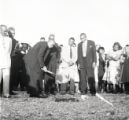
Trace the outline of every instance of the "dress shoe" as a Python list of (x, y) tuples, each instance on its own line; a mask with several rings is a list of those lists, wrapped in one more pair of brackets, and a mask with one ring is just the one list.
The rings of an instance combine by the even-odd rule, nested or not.
[(60, 93), (61, 95), (65, 95), (66, 93), (66, 91), (61, 91)]
[(70, 91), (69, 93), (70, 95), (74, 95), (75, 94), (74, 91)]
[(84, 100), (88, 99), (88, 96), (86, 95), (81, 95), (81, 99)]
[(17, 93), (15, 93), (12, 91), (11, 90), (10, 95), (17, 95)]
[(26, 88), (20, 88), (21, 91), (26, 91)]
[(115, 94), (119, 93), (115, 90), (111, 93)]
[(78, 89), (76, 92), (76, 93), (80, 94), (81, 93)]
[(3, 98), (11, 98), (11, 96), (9, 95), (4, 95)]
[(96, 93), (92, 93), (91, 96), (96, 96)]
[(12, 91), (18, 91), (20, 90), (16, 87), (12, 89), (14, 90)]
[(38, 97), (38, 95), (36, 95), (30, 94), (30, 97)]
[(55, 91), (51, 92), (51, 95), (56, 95), (57, 93), (58, 92)]
[(129, 91), (126, 91), (125, 94), (128, 95), (129, 95)]
[(48, 98), (48, 95), (44, 94), (40, 94), (39, 93), (38, 98)]

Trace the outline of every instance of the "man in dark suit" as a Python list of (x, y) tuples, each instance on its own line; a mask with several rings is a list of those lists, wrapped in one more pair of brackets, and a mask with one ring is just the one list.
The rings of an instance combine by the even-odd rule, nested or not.
[(13, 90), (16, 90), (18, 86), (17, 81), (18, 81), (19, 67), (20, 63), (19, 65), (19, 58), (17, 53), (16, 52), (18, 44), (18, 42), (15, 38), (15, 28), (11, 27), (9, 27), (8, 30), (9, 37), (12, 39), (12, 44), (11, 59), (11, 69), (10, 84), (10, 94), (13, 94), (14, 96)]
[(95, 43), (92, 41), (87, 39), (87, 35), (85, 33), (81, 33), (80, 37), (81, 41), (78, 45), (78, 68), (80, 72), (80, 89), (82, 96), (80, 97), (84, 100), (86, 97), (86, 95), (85, 94), (87, 93), (88, 87), (89, 89), (91, 94), (94, 95), (95, 95), (96, 92), (95, 87), (94, 73), (94, 69), (96, 62), (96, 54)]
[(29, 80), (28, 78), (28, 81), (27, 90), (30, 95), (30, 96), (34, 97), (47, 97), (45, 96), (44, 96), (43, 91), (43, 82), (42, 82), (44, 78), (44, 72), (48, 71), (47, 70), (45, 63), (45, 61), (51, 52), (51, 47), (52, 49), (55, 44), (55, 41), (53, 39), (49, 39), (49, 41), (45, 42), (39, 42), (33, 47), (32, 48), (24, 58), (27, 72)]

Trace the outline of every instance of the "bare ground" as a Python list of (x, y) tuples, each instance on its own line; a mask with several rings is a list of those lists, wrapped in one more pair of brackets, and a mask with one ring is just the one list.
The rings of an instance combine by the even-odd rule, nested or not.
[(72, 95), (63, 95), (63, 96), (58, 94), (55, 96), (51, 96), (48, 98), (31, 98), (25, 93), (27, 92), (18, 92), (18, 94), (9, 99), (5, 98), (0, 98), (1, 106), (0, 117), (1, 115), (1, 120), (129, 120), (129, 95), (121, 94), (101, 94), (104, 98), (113, 103), (114, 107), (112, 107), (95, 96), (94, 97), (89, 95), (89, 97), (87, 100), (83, 101), (80, 99), (80, 95), (70, 96)]

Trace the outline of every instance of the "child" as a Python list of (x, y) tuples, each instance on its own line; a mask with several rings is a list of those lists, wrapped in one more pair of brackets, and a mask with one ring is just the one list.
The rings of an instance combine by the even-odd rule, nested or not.
[(98, 83), (99, 91), (102, 91), (103, 93), (104, 89), (104, 81), (102, 79), (104, 75), (105, 69), (105, 51), (104, 47), (100, 47), (98, 51), (99, 53), (99, 61), (98, 74)]

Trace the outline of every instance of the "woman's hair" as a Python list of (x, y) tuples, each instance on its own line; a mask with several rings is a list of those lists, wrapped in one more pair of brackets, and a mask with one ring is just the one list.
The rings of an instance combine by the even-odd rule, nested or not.
[(105, 50), (104, 47), (99, 47), (98, 50), (99, 53), (100, 51), (101, 50)]
[(71, 40), (71, 39), (75, 41), (75, 38), (74, 37), (70, 37), (69, 40)]
[(114, 51), (114, 47), (117, 45), (118, 46), (118, 50), (121, 50), (122, 48), (122, 47), (119, 42), (115, 42), (113, 45), (113, 49)]
[(129, 44), (127, 44), (126, 47), (129, 47)]

